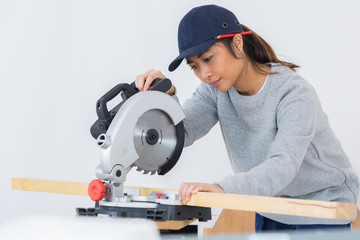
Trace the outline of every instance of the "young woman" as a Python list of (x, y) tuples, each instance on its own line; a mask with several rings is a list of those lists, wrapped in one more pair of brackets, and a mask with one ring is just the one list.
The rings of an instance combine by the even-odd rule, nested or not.
[[(185, 143), (186, 147), (207, 134), (214, 125), (219, 122), (234, 174), (215, 184), (199, 183), (183, 183), (179, 190), (179, 197), (185, 204), (193, 193), (200, 191), (233, 193), (240, 194), (270, 196), (356, 203), (359, 190), (359, 181), (348, 159), (330, 126), (326, 115), (323, 111), (316, 92), (310, 84), (295, 72), (297, 65), (279, 60), (270, 46), (259, 35), (239, 23), (235, 15), (227, 9), (214, 5), (207, 5), (194, 8), (181, 19), (178, 32), (179, 55), (169, 66), (170, 71), (175, 70), (184, 58), (195, 74), (202, 82), (191, 98), (182, 105), (185, 113), (184, 125), (186, 130)], [(350, 228), (350, 221), (302, 217), (261, 213), (256, 215), (256, 231), (280, 229), (327, 228)], [(145, 92), (154, 79), (166, 77), (158, 70), (150, 70), (136, 77), (136, 87)]]

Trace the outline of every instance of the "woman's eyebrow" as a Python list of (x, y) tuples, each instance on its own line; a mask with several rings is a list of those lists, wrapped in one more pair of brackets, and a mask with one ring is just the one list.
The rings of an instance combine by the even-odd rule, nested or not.
[[(206, 50), (206, 51), (196, 56), (197, 58), (201, 58), (202, 55), (209, 51), (210, 50)], [(190, 64), (194, 62), (186, 59), (187, 63), (188, 64)]]
[(198, 55), (197, 54), (197, 58), (199, 58), (204, 54), (209, 51), (209, 49), (204, 52)]

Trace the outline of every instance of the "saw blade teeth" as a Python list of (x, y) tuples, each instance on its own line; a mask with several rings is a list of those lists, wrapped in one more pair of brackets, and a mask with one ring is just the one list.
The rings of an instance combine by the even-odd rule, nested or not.
[(155, 171), (142, 169), (141, 167), (137, 167), (136, 171), (140, 171), (139, 172), (143, 171), (143, 175), (144, 174), (152, 173), (150, 174), (152, 175), (156, 173), (156, 169)]

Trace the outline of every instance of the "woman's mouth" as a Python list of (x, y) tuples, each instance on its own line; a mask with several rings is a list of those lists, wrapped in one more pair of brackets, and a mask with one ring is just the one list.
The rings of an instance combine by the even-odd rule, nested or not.
[(211, 83), (211, 84), (213, 87), (217, 87), (219, 85), (221, 78), (220, 79)]

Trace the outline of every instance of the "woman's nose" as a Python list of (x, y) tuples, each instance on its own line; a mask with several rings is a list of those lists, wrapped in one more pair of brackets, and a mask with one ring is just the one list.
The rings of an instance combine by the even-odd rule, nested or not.
[(212, 71), (208, 68), (207, 67), (203, 67), (201, 73), (201, 78), (203, 81), (208, 83), (211, 82), (212, 77), (213, 75)]

